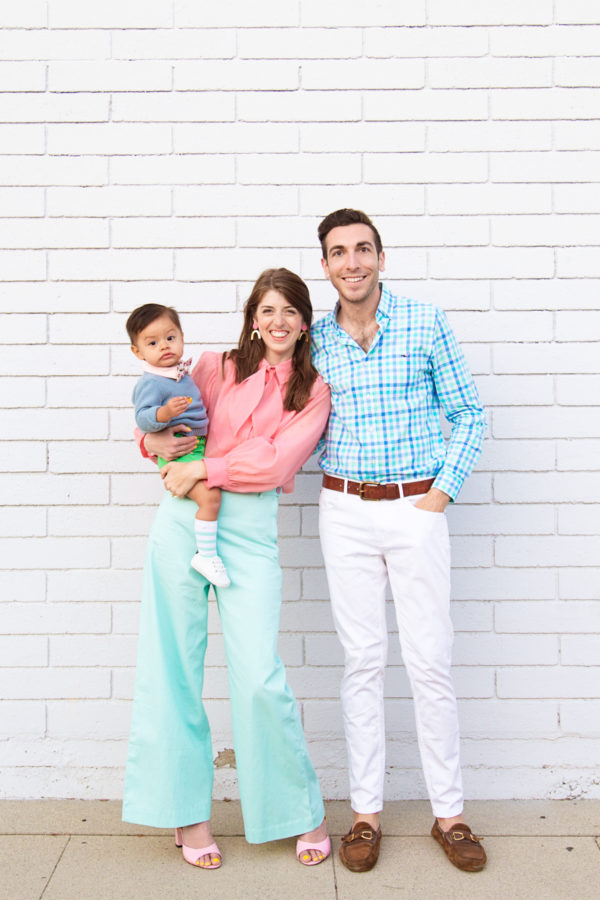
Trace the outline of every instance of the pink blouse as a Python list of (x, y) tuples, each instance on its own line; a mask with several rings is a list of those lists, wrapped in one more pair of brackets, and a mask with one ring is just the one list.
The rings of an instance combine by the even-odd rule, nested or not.
[(330, 410), (330, 390), (319, 375), (316, 379), (306, 406), (301, 412), (287, 411), (283, 407), (286, 385), (292, 369), (291, 359), (274, 366), (262, 359), (258, 371), (239, 384), (235, 384), (235, 371), (233, 363), (227, 359), (223, 372), (222, 355), (211, 351), (202, 354), (192, 373), (208, 412), (210, 422), (204, 461), (207, 472), (206, 485), (236, 492), (259, 492), (281, 487), (284, 492), (292, 492), (294, 485), (294, 476), (311, 454), (324, 430)]
[[(226, 360), (223, 374), (222, 354), (209, 351), (203, 353), (192, 372), (192, 376), (199, 389), (209, 417), (209, 426), (204, 461), (207, 473), (206, 485), (236, 492), (259, 492), (281, 487), (286, 494), (294, 489), (294, 476), (314, 450), (324, 430), (330, 412), (330, 389), (319, 375), (314, 382), (308, 402), (301, 412), (287, 411), (283, 408), (286, 385), (292, 369), (291, 359), (274, 366), (263, 359), (257, 372), (239, 384), (235, 384), (235, 371), (233, 362)], [(137, 428), (135, 433), (143, 455), (156, 459), (145, 450), (142, 432)]]

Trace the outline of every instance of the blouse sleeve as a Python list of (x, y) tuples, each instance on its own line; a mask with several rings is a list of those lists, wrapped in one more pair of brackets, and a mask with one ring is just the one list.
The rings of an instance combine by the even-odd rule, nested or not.
[(206, 487), (218, 487), (236, 492), (254, 492), (265, 491), (287, 485), (313, 452), (325, 427), (330, 412), (330, 389), (319, 377), (315, 383), (309, 400), (304, 409), (287, 419), (271, 439), (259, 436), (245, 441), (221, 457), (209, 457), (204, 459), (207, 472)]
[(146, 449), (144, 440), (145, 442), (146, 433), (137, 427), (136, 427), (134, 431), (134, 438), (143, 457), (150, 459), (155, 462), (157, 461), (157, 457), (149, 453)]
[(214, 399), (215, 389), (217, 382), (218, 369), (221, 364), (222, 356), (214, 351), (205, 351), (200, 357), (192, 372), (192, 377), (200, 392), (201, 397), (208, 414), (210, 418), (210, 409)]

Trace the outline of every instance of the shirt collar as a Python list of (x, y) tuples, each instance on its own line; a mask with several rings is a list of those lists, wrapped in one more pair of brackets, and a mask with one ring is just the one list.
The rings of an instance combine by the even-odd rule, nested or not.
[(270, 369), (276, 375), (278, 382), (282, 385), (286, 383), (291, 373), (293, 360), (291, 358), (274, 365), (271, 364), (263, 357), (260, 362), (258, 368), (259, 370), (266, 369)]
[(150, 374), (157, 375), (175, 380), (178, 378), (178, 364), (168, 367), (160, 367), (154, 366), (142, 359), (142, 367), (144, 371)]
[(376, 318), (378, 323), (382, 324), (390, 319), (394, 302), (394, 296), (386, 285), (380, 283), (381, 291), (380, 301), (376, 310)]
[[(380, 282), (381, 293), (380, 298), (375, 314), (376, 319), (380, 327), (379, 332), (383, 332), (386, 328), (390, 319), (394, 302), (394, 296), (386, 285)], [(339, 299), (329, 317), (329, 325), (330, 329), (336, 332), (338, 336), (347, 338), (350, 342), (355, 343), (353, 339), (338, 324), (337, 317), (340, 306)]]

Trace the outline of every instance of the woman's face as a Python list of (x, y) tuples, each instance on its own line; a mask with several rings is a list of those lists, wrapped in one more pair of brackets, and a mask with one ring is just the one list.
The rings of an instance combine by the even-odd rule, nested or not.
[(255, 320), (258, 324), (258, 329), (265, 347), (265, 358), (269, 364), (274, 365), (291, 358), (304, 322), (300, 312), (278, 291), (271, 289), (263, 296), (256, 309)]

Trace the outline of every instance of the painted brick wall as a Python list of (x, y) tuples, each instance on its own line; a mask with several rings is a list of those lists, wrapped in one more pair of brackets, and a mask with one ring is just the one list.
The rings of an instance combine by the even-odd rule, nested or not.
[[(131, 308), (151, 298), (178, 306), (192, 352), (230, 346), (238, 336), (241, 306), (256, 275), (267, 265), (287, 265), (307, 278), (318, 312), (329, 310), (334, 296), (321, 275), (315, 230), (320, 217), (340, 205), (361, 206), (377, 220), (387, 249), (389, 281), (397, 291), (442, 305), (462, 341), (490, 412), (490, 434), (481, 462), (450, 514), (454, 552), (455, 677), (460, 701), (466, 790), (469, 797), (600, 796), (595, 765), (600, 754), (599, 374), (600, 328), (600, 10), (586, 0), (375, 0), (371, 3), (310, 0), (200, 3), (195, 0), (24, 0), (2, 6), (0, 38), (0, 326), (3, 413), (0, 536), (0, 751), (3, 796), (120, 797), (133, 678), (142, 555), (161, 484), (133, 447), (129, 396), (138, 371), (125, 341), (123, 323)], [(345, 797), (347, 792), (338, 690), (342, 661), (329, 611), (316, 527), (317, 469), (313, 462), (298, 478), (296, 494), (282, 501), (280, 524), (285, 593), (280, 644), (327, 797)], [(397, 643), (392, 643), (388, 676), (389, 798), (423, 796), (408, 686)], [(217, 752), (231, 745), (224, 655), (213, 603), (206, 690)], [(236, 795), (233, 770), (218, 768), (216, 795)]]

